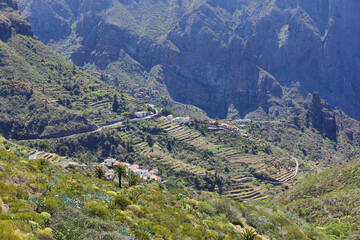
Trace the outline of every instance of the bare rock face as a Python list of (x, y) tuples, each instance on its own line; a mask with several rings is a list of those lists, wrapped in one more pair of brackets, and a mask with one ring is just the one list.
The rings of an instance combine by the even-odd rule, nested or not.
[(316, 91), (312, 96), (312, 100), (306, 107), (307, 111), (306, 112), (306, 123), (307, 127), (312, 127), (316, 129), (326, 137), (333, 141), (337, 141), (337, 128), (336, 115), (330, 105), (320, 98), (320, 94)]
[(18, 10), (18, 5), (17, 7), (16, 1), (10, 0), (5, 0), (0, 3), (0, 40), (5, 41), (9, 38), (10, 38), (12, 34), (16, 33), (24, 35), (33, 36), (33, 31), (30, 24), (27, 21), (20, 13)]
[(298, 84), (300, 91), (304, 96), (318, 90), (324, 99), (334, 106), (341, 107), (348, 115), (360, 119), (360, 17), (360, 0), (322, 0), (304, 1), (283, 0), (269, 1), (233, 0), (222, 1), (210, 0), (200, 2), (192, 0), (171, 1), (117, 0), (56, 0), (52, 1), (36, 0), (19, 0), (21, 9), (33, 25), (38, 36), (47, 43), (51, 39), (60, 44), (68, 38), (74, 43), (69, 50), (73, 61), (77, 64), (94, 63), (99, 69), (105, 69), (112, 63), (118, 60), (123, 52), (142, 65), (146, 71), (157, 65), (162, 65), (166, 85), (170, 94), (174, 100), (195, 105), (203, 109), (211, 116), (224, 117), (229, 106), (233, 104), (242, 116), (256, 109), (260, 106), (266, 111), (271, 107), (269, 96), (282, 98), (281, 87)]

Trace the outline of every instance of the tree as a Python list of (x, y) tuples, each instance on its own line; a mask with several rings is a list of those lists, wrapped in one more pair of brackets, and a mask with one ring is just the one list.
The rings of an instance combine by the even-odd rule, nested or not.
[(130, 173), (129, 177), (128, 175), (128, 180), (129, 186), (132, 186), (140, 184), (143, 180), (139, 175), (134, 173)]
[(103, 167), (99, 166), (97, 167), (96, 167), (94, 172), (96, 177), (100, 179), (104, 177), (105, 175), (105, 171)]
[(161, 110), (161, 114), (164, 116), (167, 116), (171, 114), (173, 114), (173, 113), (170, 109), (166, 108), (164, 108)]
[(124, 166), (120, 165), (116, 165), (114, 168), (114, 172), (118, 174), (119, 184), (119, 188), (122, 188), (122, 177), (125, 177), (127, 173), (126, 168)]
[(243, 240), (255, 240), (257, 235), (256, 232), (251, 229), (246, 229), (241, 233), (240, 234), (240, 239)]
[(149, 146), (150, 147), (152, 147), (154, 144), (154, 140), (151, 134), (147, 134), (146, 139)]
[(74, 63), (73, 64), (73, 69), (72, 72), (74, 76), (76, 73), (76, 67)]
[(116, 114), (119, 108), (119, 104), (118, 97), (115, 93), (113, 97), (113, 101), (112, 108), (113, 112), (116, 112)]
[(63, 156), (67, 156), (66, 155), (69, 150), (70, 149), (66, 146), (61, 146), (63, 147), (60, 147), (59, 151), (59, 155)]

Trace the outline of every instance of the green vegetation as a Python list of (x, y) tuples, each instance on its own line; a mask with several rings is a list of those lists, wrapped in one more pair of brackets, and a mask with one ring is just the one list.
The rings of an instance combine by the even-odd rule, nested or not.
[(123, 177), (126, 177), (127, 175), (127, 171), (125, 167), (121, 165), (118, 165), (114, 167), (114, 172), (118, 174), (119, 188), (122, 188), (122, 181)]
[(170, 109), (166, 108), (164, 108), (161, 110), (161, 114), (164, 116), (167, 116), (171, 114), (173, 114), (173, 113)]
[[(133, 186), (126, 184), (125, 188), (119, 189), (116, 182), (104, 181), (97, 178), (87, 177), (87, 173), (79, 168), (66, 171), (54, 166), (48, 161), (42, 159), (36, 160), (25, 160), (4, 149), (4, 140), (0, 145), (0, 195), (2, 210), (0, 215), (1, 227), (0, 235), (2, 239), (114, 239), (134, 237), (136, 239), (187, 239), (240, 239), (244, 230), (249, 228), (248, 224), (255, 224), (258, 233), (262, 235), (266, 226), (277, 214), (269, 214), (270, 209), (265, 206), (233, 202), (222, 198), (215, 194), (196, 191), (190, 188), (180, 189), (173, 188), (169, 189), (164, 185), (155, 183)], [(276, 229), (267, 236), (280, 236), (284, 239), (289, 239), (287, 229), (293, 229), (299, 232), (305, 226), (293, 223), (283, 214), (283, 221), (278, 221)], [(315, 229), (311, 230), (320, 237)], [(250, 215), (256, 211), (258, 215)]]
[(360, 237), (359, 224), (360, 226), (360, 217), (359, 212), (360, 204), (359, 200), (360, 192), (360, 183), (359, 179), (360, 173), (360, 164), (357, 160), (306, 178), (288, 192), (286, 193), (281, 202), (286, 205), (286, 208), (297, 214), (316, 226), (319, 229), (325, 232), (334, 239), (356, 239)]
[(97, 178), (101, 179), (105, 176), (105, 172), (106, 173), (104, 168), (100, 166), (99, 166), (95, 168), (94, 173)]
[[(33, 37), (30, 33), (21, 35), (14, 32), (11, 36), (0, 43), (1, 66), (0, 64), (0, 106), (0, 133), (7, 138), (19, 139), (53, 137), (79, 132), (93, 130), (99, 125), (124, 119), (132, 110), (144, 104), (123, 93), (120, 88), (113, 89), (94, 76), (87, 73)], [(17, 12), (9, 8), (1, 10), (0, 17), (6, 18), (10, 21), (18, 22), (25, 29), (31, 29), (24, 17)]]

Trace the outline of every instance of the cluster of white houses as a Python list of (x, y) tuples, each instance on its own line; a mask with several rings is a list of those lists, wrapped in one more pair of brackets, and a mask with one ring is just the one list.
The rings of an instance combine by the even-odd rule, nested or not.
[(158, 181), (156, 182), (161, 183), (162, 180), (160, 176), (159, 177), (160, 173), (157, 169), (153, 169), (150, 171), (145, 169), (141, 169), (138, 165), (134, 164), (133, 165), (128, 163), (117, 161), (116, 159), (112, 158), (107, 158), (99, 165), (102, 167), (106, 170), (106, 178), (111, 180), (114, 176), (114, 172), (113, 168), (118, 165), (121, 165), (125, 167), (129, 173), (133, 173), (138, 175), (145, 180), (154, 181)]

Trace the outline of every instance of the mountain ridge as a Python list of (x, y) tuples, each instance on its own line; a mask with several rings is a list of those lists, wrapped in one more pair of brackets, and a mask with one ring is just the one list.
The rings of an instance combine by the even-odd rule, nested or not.
[[(45, 16), (60, 16), (66, 25), (72, 27), (74, 36), (64, 33), (60, 38), (75, 41), (72, 48), (64, 48), (71, 51), (71, 59), (80, 66), (91, 62), (99, 69), (110, 71), (111, 65), (118, 61), (119, 53), (123, 52), (142, 66), (148, 72), (155, 66), (160, 64), (164, 71), (165, 86), (174, 100), (200, 107), (212, 117), (225, 117), (229, 106), (233, 104), (242, 117), (266, 103), (271, 108), (265, 113), (272, 118), (280, 113), (273, 103), (257, 93), (262, 90), (257, 84), (261, 72), (258, 67), (272, 75), (281, 86), (289, 88), (297, 84), (302, 97), (317, 90), (331, 105), (341, 108), (352, 117), (359, 118), (360, 114), (357, 110), (360, 102), (358, 98), (358, 85), (360, 49), (356, 43), (360, 41), (360, 36), (357, 25), (360, 21), (353, 10), (360, 8), (358, 1), (351, 0), (346, 5), (337, 0), (333, 1), (317, 0), (313, 2), (300, 1), (296, 3), (287, 0), (267, 1), (259, 3), (237, 0), (224, 2), (187, 0), (179, 2), (173, 1), (105, 1), (87, 2), (79, 0), (71, 3), (67, 1), (60, 4), (67, 14), (44, 3), (49, 8)], [(40, 39), (48, 43), (52, 37), (44, 27), (35, 25), (35, 32), (46, 35)], [(39, 13), (29, 11), (27, 15), (32, 23), (46, 22)], [(35, 4), (40, 4), (40, 0), (27, 1), (19, 0), (21, 9), (28, 9)], [(48, 44), (55, 46), (61, 45), (61, 41), (56, 38)], [(126, 67), (120, 70), (126, 71)]]

